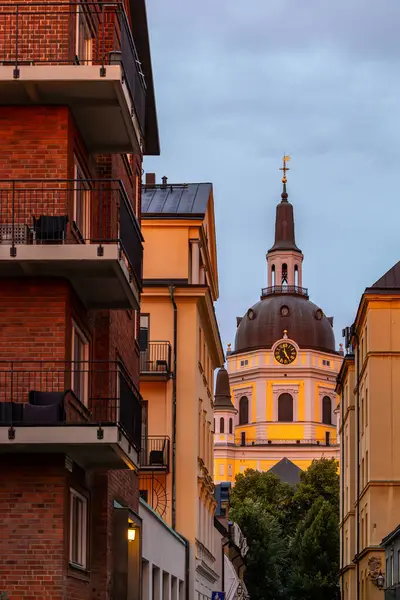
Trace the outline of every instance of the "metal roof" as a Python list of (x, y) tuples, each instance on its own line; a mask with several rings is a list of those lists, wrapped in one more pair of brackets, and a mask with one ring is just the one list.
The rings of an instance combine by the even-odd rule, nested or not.
[(144, 218), (148, 215), (183, 216), (192, 216), (192, 218), (200, 216), (204, 217), (212, 188), (212, 183), (195, 183), (190, 184), (173, 184), (150, 186), (142, 186), (142, 215)]
[(276, 475), (280, 478), (282, 482), (288, 483), (292, 485), (296, 485), (300, 480), (300, 474), (302, 470), (290, 460), (285, 457), (273, 466), (269, 471), (270, 472)]

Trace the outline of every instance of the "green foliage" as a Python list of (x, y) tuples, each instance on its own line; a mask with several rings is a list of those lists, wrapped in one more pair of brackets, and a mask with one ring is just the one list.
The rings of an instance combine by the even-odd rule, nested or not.
[(335, 600), (339, 566), (339, 479), (336, 460), (321, 459), (313, 462), (309, 469), (301, 474), (301, 481), (295, 488), (283, 482), (274, 474), (248, 470), (236, 477), (236, 484), (231, 493), (231, 505), (230, 518), (240, 526), (248, 541), (249, 551), (246, 560), (246, 583), (252, 600)]

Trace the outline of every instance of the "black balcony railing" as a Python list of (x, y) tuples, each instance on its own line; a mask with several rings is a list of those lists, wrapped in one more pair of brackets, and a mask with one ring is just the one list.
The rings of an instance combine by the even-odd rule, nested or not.
[(308, 289), (299, 286), (279, 285), (280, 286), (275, 286), (263, 288), (261, 292), (261, 296), (264, 297), (271, 295), (278, 295), (285, 294), (296, 295), (300, 295), (308, 298)]
[(168, 376), (171, 371), (171, 345), (169, 342), (161, 341), (155, 341), (153, 342), (148, 342), (146, 349), (142, 349), (140, 353), (140, 368), (141, 374), (159, 374)]
[(17, 256), (16, 245), (23, 244), (97, 244), (99, 257), (103, 254), (103, 244), (118, 243), (132, 275), (140, 286), (142, 277), (142, 260), (143, 256), (142, 237), (138, 223), (126, 194), (123, 183), (119, 180), (0, 180), (0, 244), (9, 244), (11, 256)]
[(169, 437), (165, 436), (148, 436), (142, 438), (140, 457), (140, 467), (150, 470), (155, 470), (160, 469), (169, 470), (169, 463), (170, 441)]
[(145, 107), (146, 85), (126, 14), (122, 3), (110, 2), (32, 2), (0, 4), (0, 64), (13, 67), (14, 78), (18, 79), (20, 75), (20, 67), (26, 65), (73, 65), (77, 66), (99, 65), (101, 77), (106, 75), (107, 65), (120, 63), (143, 133), (145, 124)]
[(298, 446), (296, 445), (319, 446), (331, 446), (333, 447), (338, 446), (337, 442), (328, 437), (323, 438), (307, 439), (244, 439), (235, 441), (235, 445), (240, 446), (257, 446), (280, 445), (291, 445)]
[(11, 430), (17, 426), (63, 426), (76, 425), (101, 427), (116, 425), (123, 431), (133, 445), (139, 450), (141, 443), (142, 402), (139, 393), (120, 362), (97, 361), (73, 362), (47, 361), (0, 361), (0, 426), (8, 426)]

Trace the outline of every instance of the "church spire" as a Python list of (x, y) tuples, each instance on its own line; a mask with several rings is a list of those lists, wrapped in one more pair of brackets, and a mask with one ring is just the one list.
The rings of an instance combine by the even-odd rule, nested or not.
[(297, 252), (301, 252), (295, 242), (294, 216), (293, 211), (293, 206), (288, 201), (288, 195), (286, 187), (287, 181), (286, 172), (290, 170), (286, 163), (290, 160), (290, 156), (285, 155), (283, 158), (283, 165), (280, 169), (283, 173), (282, 181), (283, 185), (283, 190), (281, 196), (281, 201), (278, 205), (276, 211), (275, 234), (275, 243), (269, 251), (270, 252), (277, 250), (289, 250)]
[(268, 287), (272, 288), (288, 286), (293, 288), (301, 287), (302, 283), (302, 266), (303, 256), (301, 251), (297, 246), (295, 240), (295, 235), (293, 205), (288, 201), (288, 195), (286, 187), (287, 183), (287, 176), (289, 156), (285, 155), (283, 158), (283, 165), (280, 169), (283, 173), (282, 181), (283, 189), (281, 196), (281, 201), (276, 207), (275, 238), (274, 245), (270, 248), (267, 254), (268, 272)]

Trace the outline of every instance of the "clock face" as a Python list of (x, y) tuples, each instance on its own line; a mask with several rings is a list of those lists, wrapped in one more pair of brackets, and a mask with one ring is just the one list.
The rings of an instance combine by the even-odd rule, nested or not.
[(286, 365), (291, 363), (296, 359), (297, 353), (296, 349), (291, 343), (285, 342), (281, 342), (275, 349), (274, 355), (276, 360), (281, 364)]

